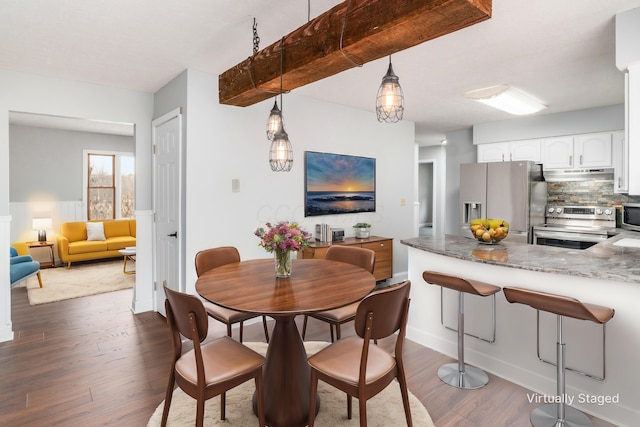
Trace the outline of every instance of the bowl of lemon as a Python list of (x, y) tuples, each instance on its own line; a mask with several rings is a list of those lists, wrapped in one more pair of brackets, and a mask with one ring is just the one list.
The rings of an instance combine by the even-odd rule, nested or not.
[(481, 218), (470, 221), (470, 229), (475, 239), (484, 244), (495, 244), (507, 237), (509, 229), (507, 221), (500, 219), (487, 219)]

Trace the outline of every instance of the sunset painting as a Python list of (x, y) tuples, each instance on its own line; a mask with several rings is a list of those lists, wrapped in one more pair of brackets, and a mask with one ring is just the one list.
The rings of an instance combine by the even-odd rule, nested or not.
[(375, 159), (364, 157), (306, 151), (305, 156), (305, 216), (311, 216), (375, 211)]

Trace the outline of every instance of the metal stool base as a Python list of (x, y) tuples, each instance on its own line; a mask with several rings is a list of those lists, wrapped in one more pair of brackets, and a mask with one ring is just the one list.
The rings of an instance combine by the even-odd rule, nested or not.
[(460, 372), (458, 363), (452, 363), (441, 366), (438, 370), (438, 376), (443, 382), (451, 386), (464, 389), (477, 389), (486, 385), (489, 380), (488, 375), (480, 369), (465, 364), (464, 366), (465, 372)]
[(564, 422), (558, 420), (558, 408), (557, 404), (547, 404), (536, 408), (532, 412), (530, 418), (531, 422), (534, 427), (592, 427), (593, 424), (589, 418), (582, 412), (566, 404), (564, 410), (565, 411)]

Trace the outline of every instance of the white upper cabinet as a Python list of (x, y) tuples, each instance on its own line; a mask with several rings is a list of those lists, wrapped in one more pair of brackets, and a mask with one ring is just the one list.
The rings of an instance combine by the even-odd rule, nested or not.
[(545, 169), (574, 169), (608, 167), (612, 167), (612, 132), (604, 132), (602, 133), (586, 134), (574, 136), (568, 136), (544, 139), (542, 143), (542, 159)]
[(519, 141), (505, 142), (482, 144), (477, 145), (477, 152), (478, 162), (524, 161), (529, 160), (536, 162), (541, 162), (541, 149), (540, 140), (523, 140)]
[(577, 161), (576, 168), (587, 168), (612, 167), (612, 132), (601, 133), (578, 135), (575, 140), (574, 150), (575, 152), (575, 157)]

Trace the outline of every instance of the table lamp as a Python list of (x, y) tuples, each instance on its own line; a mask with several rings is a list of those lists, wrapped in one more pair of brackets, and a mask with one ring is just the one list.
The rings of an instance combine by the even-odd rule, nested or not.
[(32, 223), (32, 229), (38, 231), (38, 242), (47, 242), (46, 231), (47, 230), (52, 228), (52, 218), (33, 218)]

